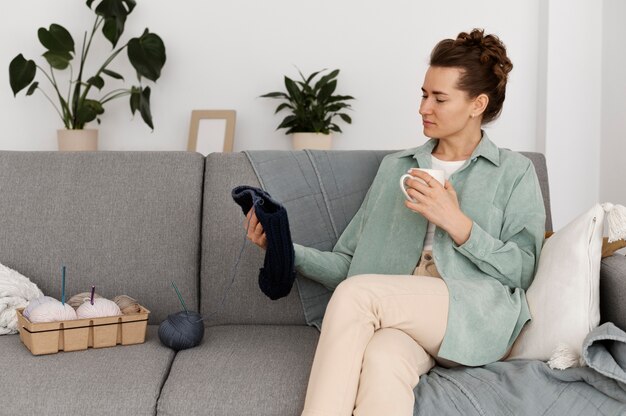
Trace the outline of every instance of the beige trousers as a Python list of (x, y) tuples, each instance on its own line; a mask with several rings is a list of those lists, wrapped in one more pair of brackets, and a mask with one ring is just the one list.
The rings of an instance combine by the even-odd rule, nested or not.
[[(421, 375), (429, 371), (433, 366), (446, 329), (448, 312), (448, 289), (436, 269), (430, 252), (424, 251), (413, 275), (361, 275), (348, 278), (337, 287), (327, 307), (308, 384), (303, 416), (327, 416), (412, 415), (414, 403), (413, 389), (417, 384)], [(455, 363), (445, 362), (449, 366)]]

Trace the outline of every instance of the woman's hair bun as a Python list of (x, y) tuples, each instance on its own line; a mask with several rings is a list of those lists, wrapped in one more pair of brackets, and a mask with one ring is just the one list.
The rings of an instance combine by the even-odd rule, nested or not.
[(484, 35), (484, 29), (475, 28), (470, 33), (464, 32), (459, 33), (454, 43), (460, 45), (470, 48), (475, 47), (481, 49), (480, 58), (480, 62), (485, 65), (494, 65), (494, 71), (498, 77), (505, 76), (512, 70), (513, 66), (506, 53), (506, 47), (496, 35), (490, 34)]

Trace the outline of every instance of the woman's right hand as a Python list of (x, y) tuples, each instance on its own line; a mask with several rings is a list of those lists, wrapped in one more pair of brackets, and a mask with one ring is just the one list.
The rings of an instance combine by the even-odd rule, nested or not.
[(247, 238), (255, 244), (261, 248), (265, 250), (267, 247), (267, 239), (263, 227), (257, 217), (254, 211), (254, 208), (251, 208), (246, 216), (246, 220), (244, 226), (247, 230)]

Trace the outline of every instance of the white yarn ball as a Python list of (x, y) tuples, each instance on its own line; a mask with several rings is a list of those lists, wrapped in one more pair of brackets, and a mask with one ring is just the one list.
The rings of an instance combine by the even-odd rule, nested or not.
[(103, 298), (97, 298), (92, 305), (88, 298), (76, 311), (78, 319), (106, 317), (122, 315), (122, 312), (116, 303), (110, 300)]
[(29, 320), (34, 323), (51, 322), (70, 320), (76, 319), (76, 311), (67, 303), (64, 304), (55, 299), (52, 301), (48, 301), (40, 304), (31, 310)]
[(52, 301), (56, 301), (57, 300), (49, 296), (41, 296), (34, 299), (30, 300), (27, 307), (23, 310), (22, 315), (28, 319), (30, 319), (30, 314), (32, 310), (41, 304), (44, 303)]

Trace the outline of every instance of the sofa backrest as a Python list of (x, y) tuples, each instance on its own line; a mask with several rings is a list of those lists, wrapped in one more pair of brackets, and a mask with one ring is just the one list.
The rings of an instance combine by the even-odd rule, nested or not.
[(200, 228), (204, 159), (200, 154), (183, 152), (13, 152), (1, 151), (0, 156), (0, 262), (30, 278), (45, 294), (61, 299), (61, 266), (67, 267), (66, 296), (90, 290), (92, 283), (100, 294), (108, 298), (121, 294), (130, 295), (151, 310), (150, 323), (158, 323), (168, 315), (181, 309), (178, 299), (169, 282), (175, 281), (189, 308), (197, 309), (200, 247)]
[[(289, 215), (292, 237), (295, 242), (329, 251), (359, 207), (384, 155), (393, 151), (255, 151), (244, 153), (210, 153), (206, 161), (202, 240), (201, 291), (201, 309), (207, 325), (232, 324), (306, 324), (296, 284), (288, 296), (273, 302), (261, 292), (258, 286), (259, 268), (263, 266), (264, 252), (245, 239), (244, 217), (240, 208), (232, 201), (231, 190), (237, 185), (250, 185), (264, 188), (285, 205)], [(540, 181), (547, 215), (546, 226), (549, 231), (552, 227), (548, 183), (545, 159), (540, 153), (522, 153), (533, 161)], [(260, 183), (257, 174), (265, 178), (271, 177), (272, 189)], [(303, 182), (307, 189), (301, 190)], [(320, 296), (328, 295), (320, 291)]]

